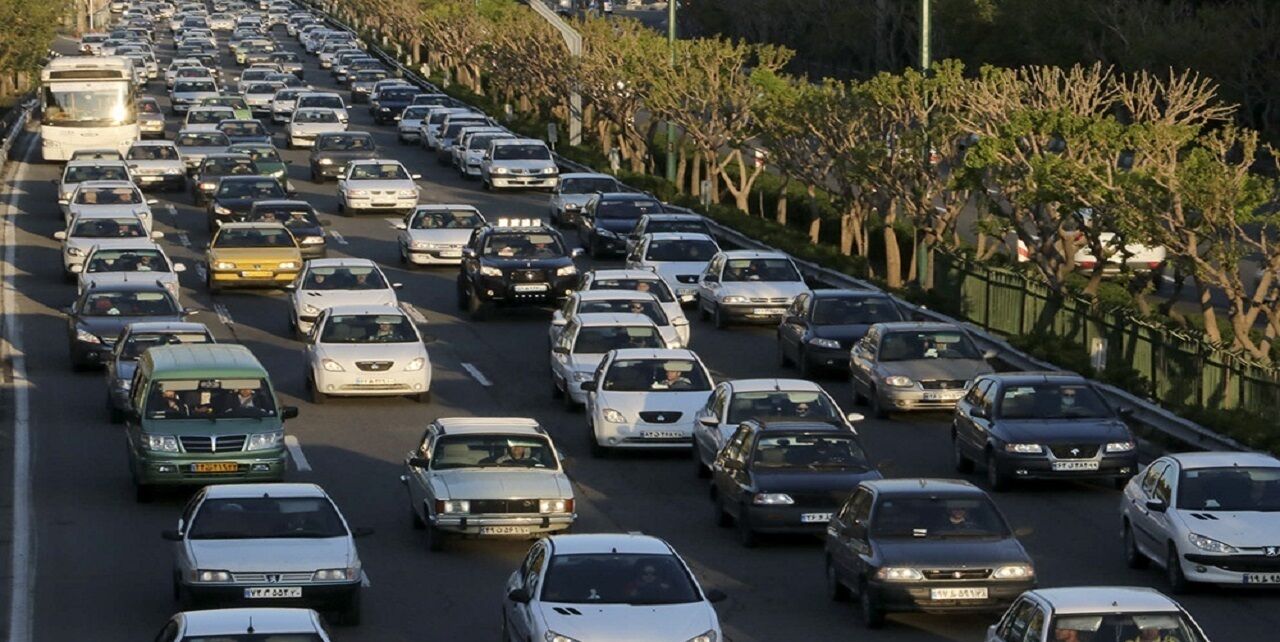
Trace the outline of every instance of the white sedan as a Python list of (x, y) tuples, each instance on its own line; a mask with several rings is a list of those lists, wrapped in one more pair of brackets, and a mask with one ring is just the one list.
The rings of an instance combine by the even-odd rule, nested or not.
[(586, 402), (587, 393), (582, 389), (581, 384), (592, 380), (596, 369), (609, 351), (617, 349), (640, 348), (667, 348), (658, 327), (645, 315), (625, 313), (588, 313), (577, 315), (563, 327), (551, 343), (550, 365), (553, 397), (562, 397), (567, 407), (573, 408)]
[(731, 322), (759, 322), (777, 324), (798, 295), (810, 290), (789, 256), (783, 253), (745, 250), (721, 251), (711, 261), (698, 282), (698, 299), (699, 313), (703, 319), (712, 319), (717, 328), (724, 328)]
[(372, 260), (353, 258), (328, 258), (307, 260), (295, 281), (289, 285), (291, 308), (290, 325), (297, 335), (305, 337), (311, 333), (315, 321), (326, 308), (337, 306), (398, 306), (397, 290), (402, 284), (390, 283), (379, 267)]
[(682, 315), (675, 319), (670, 319), (654, 294), (632, 290), (596, 290), (574, 292), (566, 300), (563, 306), (554, 311), (548, 336), (553, 344), (561, 330), (578, 315), (586, 313), (623, 313), (643, 315), (658, 327), (666, 346), (672, 348), (682, 348), (688, 345), (689, 330), (687, 321)]
[(597, 269), (585, 273), (579, 287), (581, 291), (601, 290), (632, 290), (652, 294), (659, 302), (668, 318), (677, 327), (684, 326), (686, 329), (681, 342), (687, 346), (689, 339), (687, 329), (689, 324), (680, 301), (665, 280), (653, 271), (644, 269)]
[(294, 111), (291, 119), (286, 126), (286, 134), (288, 145), (291, 149), (308, 148), (314, 145), (316, 136), (322, 133), (347, 131), (348, 125), (347, 121), (343, 119), (337, 110), (330, 108), (299, 108)]
[(400, 221), (394, 224), (401, 263), (420, 265), (449, 264), (456, 265), (461, 263), (462, 250), (468, 242), (474, 230), (485, 225), (486, 220), (474, 206), (461, 204), (424, 204), (418, 206)]
[(301, 608), (279, 608), (262, 607), (256, 608), (211, 609), (182, 612), (175, 615), (167, 622), (154, 639), (158, 642), (184, 642), (188, 640), (226, 640), (242, 638), (250, 630), (266, 639), (303, 640), (314, 642), (331, 642), (325, 626), (316, 610)]
[(401, 211), (412, 210), (417, 205), (421, 190), (414, 182), (422, 177), (418, 174), (411, 174), (401, 162), (388, 159), (351, 161), (345, 173), (338, 181), (338, 211), (343, 214), (367, 211)]
[(67, 280), (73, 280), (81, 269), (89, 251), (96, 246), (102, 248), (130, 245), (149, 238), (156, 239), (163, 238), (163, 232), (158, 231), (148, 234), (144, 225), (136, 216), (121, 216), (90, 214), (83, 214), (74, 217), (65, 230), (54, 232), (53, 239), (61, 241), (64, 270)]
[(95, 246), (90, 250), (83, 264), (74, 266), (71, 271), (79, 273), (77, 295), (92, 287), (145, 278), (162, 284), (177, 301), (181, 295), (178, 273), (185, 272), (186, 266), (182, 263), (173, 262), (156, 243), (148, 239), (137, 239), (132, 242), (107, 247)]
[(432, 368), (426, 348), (415, 324), (401, 308), (393, 306), (339, 306), (323, 310), (305, 347), (306, 375), (312, 403), (321, 404), (330, 396), (391, 396), (412, 395), (420, 404), (429, 401)]
[(581, 387), (587, 394), (587, 417), (592, 455), (600, 457), (618, 449), (689, 449), (697, 413), (705, 406), (713, 386), (710, 373), (695, 352), (683, 349), (622, 349), (611, 352), (603, 359), (598, 380), (582, 382)]
[(626, 267), (633, 269), (652, 270), (662, 277), (683, 304), (694, 302), (697, 298), (699, 277), (706, 269), (709, 262), (721, 249), (711, 237), (704, 234), (678, 233), (656, 233), (641, 238), (626, 260)]
[(86, 181), (79, 183), (70, 198), (65, 211), (64, 222), (68, 222), (79, 215), (110, 216), (133, 216), (141, 221), (149, 233), (153, 226), (153, 217), (150, 205), (159, 202), (154, 199), (147, 199), (133, 181)]

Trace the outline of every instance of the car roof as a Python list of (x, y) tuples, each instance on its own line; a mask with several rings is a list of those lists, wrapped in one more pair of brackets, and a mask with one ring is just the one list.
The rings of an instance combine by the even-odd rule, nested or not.
[(663, 540), (655, 537), (637, 533), (624, 534), (620, 533), (613, 534), (601, 533), (599, 534), (579, 534), (553, 535), (548, 538), (552, 546), (554, 555), (593, 554), (607, 553), (624, 554), (673, 555), (675, 551)]
[(861, 483), (881, 494), (929, 496), (938, 494), (957, 495), (985, 495), (984, 491), (966, 480), (954, 479), (920, 478), (906, 478), (904, 479), (885, 479), (865, 481)]
[(688, 360), (699, 361), (699, 359), (694, 351), (684, 349), (638, 348), (615, 349), (617, 359), (684, 359)]
[(616, 180), (616, 178), (608, 174), (591, 172), (572, 172), (560, 174), (561, 180), (572, 179), (584, 179), (588, 178), (593, 179), (605, 179)]
[[(169, 293), (166, 287), (151, 275), (159, 273), (130, 272), (116, 274), (122, 274), (124, 278), (103, 283), (93, 281), (92, 286), (86, 292), (92, 291), (111, 292), (140, 292), (151, 291)], [(149, 275), (144, 277), (134, 277), (135, 280), (129, 280), (128, 275), (139, 275), (141, 274)]]
[(649, 300), (655, 298), (653, 293), (634, 290), (616, 289), (602, 289), (598, 290), (592, 290), (578, 291), (574, 293), (581, 300), (591, 301), (604, 300)]
[(601, 192), (599, 195), (600, 200), (621, 201), (633, 201), (640, 200), (660, 202), (656, 197), (650, 194), (641, 192), (628, 192), (617, 191), (613, 192)]
[(654, 240), (708, 240), (714, 243), (715, 241), (712, 237), (704, 233), (682, 232), (660, 232), (656, 233), (650, 233), (643, 235)]
[(924, 322), (903, 321), (899, 322), (887, 322), (874, 324), (884, 332), (910, 331), (915, 330), (921, 331), (932, 330), (952, 331), (963, 332), (963, 328), (957, 324), (941, 322)]
[(738, 250), (722, 250), (721, 254), (727, 259), (744, 259), (767, 258), (783, 258), (790, 259), (790, 256), (782, 252), (776, 251)]
[(646, 326), (651, 327), (655, 325), (651, 319), (643, 314), (627, 313), (599, 312), (593, 313), (577, 314), (576, 318), (580, 326), (596, 327), (637, 326)]
[(1176, 460), (1183, 469), (1217, 468), (1222, 467), (1280, 467), (1280, 459), (1265, 453), (1243, 452), (1188, 452), (1168, 455), (1169, 458)]
[(377, 267), (376, 263), (369, 259), (351, 257), (331, 258), (325, 258), (311, 259), (307, 261), (308, 268), (325, 267), (353, 267), (357, 266), (364, 267)]
[(151, 239), (142, 238), (130, 239), (136, 242), (126, 243), (114, 243), (108, 246), (104, 247), (100, 245), (93, 245), (88, 253), (92, 254), (100, 249), (107, 251), (123, 251), (154, 250), (159, 251), (163, 254), (163, 249)]
[(414, 212), (429, 211), (449, 211), (461, 209), (473, 211), (478, 213), (480, 211), (474, 205), (458, 203), (434, 203), (430, 204), (419, 204), (415, 207)]
[(1085, 377), (1076, 373), (1061, 371), (1047, 371), (1043, 372), (1021, 372), (993, 373), (984, 375), (984, 378), (997, 380), (1005, 384), (1065, 383), (1087, 383)]
[(142, 357), (151, 361), (153, 373), (174, 379), (197, 379), (213, 377), (224, 378), (262, 378), (267, 376), (266, 370), (247, 347), (237, 344), (193, 344), (150, 347)]
[[(170, 147), (174, 146), (173, 141), (165, 139), (160, 140), (148, 139), (139, 139), (131, 143), (130, 147), (159, 147), (161, 146)], [(77, 164), (85, 161), (75, 161)], [(114, 161), (118, 163), (123, 161)]]
[(1103, 612), (1181, 612), (1180, 608), (1175, 601), (1156, 590), (1148, 587), (1092, 586), (1040, 589), (1030, 592), (1051, 606), (1057, 615), (1088, 614)]
[(128, 324), (129, 331), (133, 333), (139, 333), (144, 332), (148, 333), (163, 332), (183, 333), (196, 332), (208, 332), (209, 330), (205, 324), (196, 322), (161, 322), (150, 321), (146, 322), (136, 322)]
[(643, 216), (650, 222), (655, 221), (703, 221), (704, 217), (698, 214), (668, 213), (650, 213)]
[(443, 428), (446, 435), (461, 434), (488, 434), (492, 433), (511, 434), (544, 434), (539, 425), (535, 419), (518, 417), (440, 417), (433, 422)]
[(330, 317), (341, 315), (397, 315), (403, 317), (407, 316), (403, 309), (395, 305), (339, 305), (326, 308), (330, 313)]
[[(215, 152), (206, 155), (203, 160), (220, 159), (251, 160), (251, 157), (245, 152), (239, 152), (227, 151), (225, 152)], [(257, 176), (251, 176), (248, 178), (261, 178)]]
[(800, 379), (770, 378), (756, 378), (754, 379), (735, 379), (727, 382), (734, 393), (745, 392), (788, 391), (805, 391), (819, 392), (823, 390), (820, 386), (811, 381)]
[(123, 180), (89, 180), (78, 183), (78, 188), (91, 188), (95, 187), (104, 188), (137, 188), (136, 184), (131, 181)]
[(860, 290), (837, 288), (830, 289), (816, 289), (811, 292), (814, 298), (876, 298), (891, 299), (890, 295), (884, 292), (875, 290)]
[(182, 616), (186, 623), (186, 635), (215, 636), (245, 633), (251, 627), (256, 634), (277, 634), (315, 632), (315, 612), (304, 608), (277, 608), (226, 608), (184, 612)]
[(545, 142), (539, 139), (525, 138), (511, 138), (507, 139), (499, 139), (492, 141), (492, 144), (496, 146), (501, 146), (523, 144), (533, 144), (546, 146)]
[(403, 166), (403, 164), (398, 160), (386, 158), (379, 158), (375, 159), (363, 159), (353, 160), (349, 162), (349, 165), (374, 164), (392, 164), (392, 163)]
[(123, 166), (127, 167), (127, 162), (121, 159), (78, 159), (65, 163), (69, 167), (94, 166), (112, 166), (116, 167)]
[(237, 483), (208, 485), (205, 489), (205, 498), (248, 498), (268, 496), (273, 497), (324, 497), (328, 495), (319, 485), (312, 483), (280, 482), (278, 483)]
[(847, 427), (833, 422), (788, 419), (767, 421), (752, 419), (747, 422), (756, 423), (764, 432), (833, 432), (845, 435), (854, 435)]
[(649, 269), (640, 269), (601, 269), (593, 270), (587, 273), (593, 280), (625, 280), (629, 279), (657, 281), (661, 280), (661, 276)]

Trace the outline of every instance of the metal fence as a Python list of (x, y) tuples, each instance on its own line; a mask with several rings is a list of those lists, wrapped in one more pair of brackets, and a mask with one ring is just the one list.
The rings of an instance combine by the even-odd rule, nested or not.
[(1264, 366), (1193, 336), (1137, 319), (1124, 313), (1098, 311), (1085, 299), (1062, 299), (1036, 280), (1009, 270), (985, 266), (963, 257), (939, 254), (935, 274), (935, 289), (947, 304), (948, 311), (990, 331), (1006, 336), (1057, 336), (1088, 354), (1095, 369), (1127, 367), (1147, 382), (1147, 395), (1171, 407), (1197, 407), (1209, 410), (1241, 409), (1262, 413), (1274, 412), (1280, 405), (1280, 370)]

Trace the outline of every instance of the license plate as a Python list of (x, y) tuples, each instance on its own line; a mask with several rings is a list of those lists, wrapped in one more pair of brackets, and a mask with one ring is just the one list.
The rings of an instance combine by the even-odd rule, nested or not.
[(479, 529), (479, 534), (484, 535), (525, 535), (531, 532), (529, 527), (525, 526), (481, 526)]
[(833, 514), (829, 512), (825, 513), (805, 513), (801, 514), (801, 523), (825, 523), (830, 521)]
[(1095, 471), (1099, 469), (1099, 461), (1056, 461), (1052, 463), (1052, 470), (1057, 471)]
[(391, 383), (391, 379), (381, 378), (356, 378), (356, 385), (385, 385)]
[(161, 180), (162, 177), (154, 175), (140, 175), (139, 180), (146, 182)]
[(677, 431), (642, 431), (641, 434), (642, 438), (649, 439), (657, 439), (682, 438), (686, 436), (685, 434)]
[(394, 201), (373, 201), (372, 204), (373, 207), (394, 207), (397, 203)]
[(302, 595), (302, 587), (252, 587), (243, 589), (245, 598), (254, 599), (277, 599), (300, 598)]
[(439, 256), (443, 258), (461, 258), (461, 250), (444, 250), (439, 253)]
[(540, 283), (538, 284), (518, 284), (513, 287), (515, 292), (538, 292), (545, 291), (550, 287), (544, 283)]
[(199, 473), (217, 473), (238, 472), (238, 464), (231, 462), (209, 462), (207, 463), (195, 463), (191, 465), (192, 472)]
[(273, 276), (273, 273), (270, 271), (242, 271), (241, 276), (245, 278), (269, 278)]
[(1276, 584), (1280, 583), (1280, 573), (1248, 573), (1243, 576), (1242, 580), (1244, 584)]
[(972, 588), (935, 588), (930, 590), (930, 596), (932, 600), (983, 600), (988, 599), (988, 589), (985, 587), (974, 587)]
[(753, 314), (759, 316), (771, 316), (778, 315), (782, 313), (782, 309), (768, 308), (758, 308), (753, 310)]
[(922, 393), (922, 398), (927, 401), (950, 401), (957, 400), (963, 395), (963, 391), (926, 391)]

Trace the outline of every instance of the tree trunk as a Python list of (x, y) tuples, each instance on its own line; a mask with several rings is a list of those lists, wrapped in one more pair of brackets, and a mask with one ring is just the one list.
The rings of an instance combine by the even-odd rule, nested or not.
[(703, 167), (702, 152), (695, 152), (693, 159), (690, 178), (690, 187), (689, 192), (691, 196), (698, 198), (702, 196), (701, 191), (701, 179)]
[(779, 197), (775, 212), (775, 221), (779, 224), (785, 226), (787, 225), (788, 209), (788, 200), (785, 189), (785, 182), (784, 184), (784, 188)]
[(1201, 283), (1201, 279), (1196, 279), (1196, 285), (1199, 296), (1199, 302), (1205, 326), (1205, 333), (1208, 339), (1214, 343), (1221, 343), (1222, 339), (1220, 330), (1217, 321), (1214, 307), (1212, 301), (1212, 293), (1210, 289)]
[(678, 157), (676, 171), (676, 189), (679, 194), (692, 193), (685, 188), (685, 177), (688, 164), (687, 154), (683, 146), (679, 146), (677, 151)]
[(898, 212), (896, 204), (891, 203), (886, 206), (883, 218), (884, 224), (883, 236), (885, 253), (885, 274), (887, 286), (891, 289), (899, 289), (902, 284), (902, 262), (900, 249), (894, 228)]

